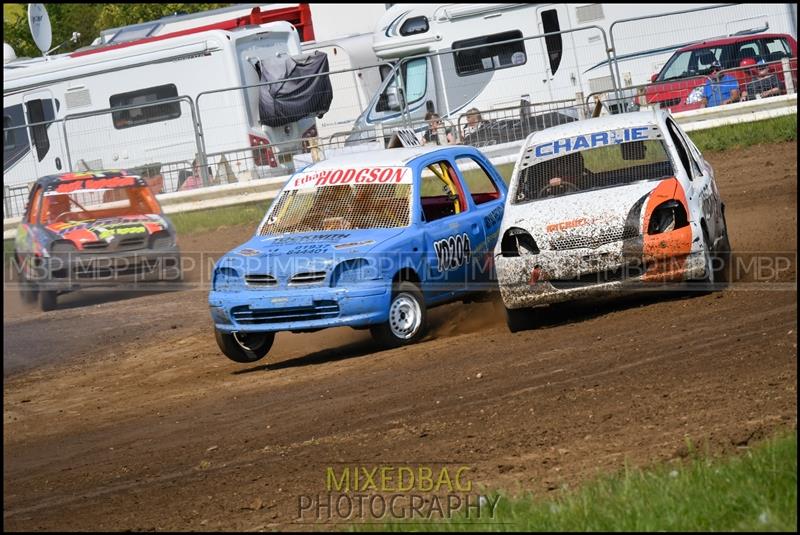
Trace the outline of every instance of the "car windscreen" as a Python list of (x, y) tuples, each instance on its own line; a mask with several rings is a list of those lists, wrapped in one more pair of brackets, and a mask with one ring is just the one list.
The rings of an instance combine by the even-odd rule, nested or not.
[[(623, 141), (623, 134), (619, 134), (618, 143), (609, 132), (605, 132), (609, 141), (601, 146), (584, 150), (569, 150), (578, 140), (599, 135), (581, 136), (537, 145), (525, 150), (530, 156), (526, 163), (524, 156), (512, 203), (517, 204), (547, 198), (557, 197), (604, 188), (615, 187), (641, 181), (654, 180), (674, 176), (674, 170), (666, 148), (661, 139), (644, 139)], [(535, 158), (538, 151), (540, 159)]]
[(259, 232), (260, 235), (348, 229), (391, 228), (408, 226), (410, 222), (412, 191), (412, 171), (404, 167), (358, 167), (318, 170), (294, 175), (271, 207)]
[(41, 223), (47, 224), (99, 219), (103, 218), (149, 214), (157, 214), (161, 212), (159, 205), (150, 189), (146, 186), (137, 185), (128, 187), (80, 189), (70, 191), (53, 189), (44, 193), (42, 201)]
[(669, 62), (658, 78), (658, 81), (666, 81), (679, 79), (688, 77), (706, 75), (710, 73), (712, 65), (715, 61), (720, 61), (723, 52), (722, 47), (713, 47), (690, 50), (676, 54)]

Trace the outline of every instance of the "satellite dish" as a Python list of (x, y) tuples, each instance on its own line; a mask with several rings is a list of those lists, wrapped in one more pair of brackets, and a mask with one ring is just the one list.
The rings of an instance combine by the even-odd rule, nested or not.
[(36, 45), (41, 50), (44, 56), (50, 48), (52, 43), (52, 30), (48, 15), (44, 4), (28, 4), (28, 17), (29, 25), (33, 39)]

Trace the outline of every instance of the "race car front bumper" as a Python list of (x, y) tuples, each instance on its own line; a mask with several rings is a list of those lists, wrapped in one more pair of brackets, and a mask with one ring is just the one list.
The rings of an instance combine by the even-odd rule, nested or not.
[(638, 258), (633, 259), (613, 246), (605, 250), (553, 251), (542, 251), (536, 255), (513, 257), (496, 256), (495, 260), (499, 287), (502, 299), (506, 308), (517, 309), (568, 301), (588, 297), (608, 296), (640, 290), (654, 290), (671, 288), (677, 282), (701, 278), (705, 275), (706, 261), (702, 249), (680, 257), (667, 258), (645, 262)]
[(310, 331), (339, 326), (365, 327), (387, 321), (391, 295), (390, 284), (376, 280), (374, 284), (360, 284), (355, 287), (332, 288), (328, 287), (300, 288), (288, 291), (278, 289), (270, 290), (212, 291), (209, 295), (209, 302), (212, 319), (217, 329), (223, 332), (253, 332)]
[(157, 280), (179, 280), (181, 271), (180, 251), (177, 246), (155, 249), (142, 249), (109, 254), (83, 253), (56, 254), (49, 257), (39, 259), (38, 265), (33, 267), (31, 281), (43, 290), (70, 291), (85, 287), (131, 285), (139, 282)]

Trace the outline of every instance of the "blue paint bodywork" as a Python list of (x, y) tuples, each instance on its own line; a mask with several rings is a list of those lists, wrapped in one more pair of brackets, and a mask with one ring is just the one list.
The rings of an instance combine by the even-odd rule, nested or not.
[[(411, 169), (413, 177), (410, 225), (406, 227), (323, 231), (256, 236), (226, 254), (215, 265), (209, 303), (215, 327), (222, 332), (310, 331), (329, 327), (348, 326), (361, 328), (387, 321), (393, 283), (400, 279), (413, 281), (420, 286), (427, 307), (462, 298), (495, 284), (492, 254), (502, 218), (507, 188), (500, 174), (479, 151), (471, 147), (455, 146), (427, 152), (396, 165)], [(424, 222), (420, 199), (421, 174), (427, 165), (446, 159), (456, 171), (468, 202), (467, 210), (430, 222)], [(455, 160), (468, 155), (481, 164), (499, 190), (499, 197), (476, 205)], [(289, 283), (298, 274), (312, 282)]]

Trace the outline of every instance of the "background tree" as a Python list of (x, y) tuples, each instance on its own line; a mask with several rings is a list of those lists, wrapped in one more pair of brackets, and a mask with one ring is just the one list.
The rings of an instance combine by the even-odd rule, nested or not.
[[(211, 3), (195, 4), (191, 3), (137, 4), (88, 4), (52, 3), (45, 4), (51, 23), (53, 36), (51, 46), (54, 47), (71, 38), (73, 32), (77, 31), (82, 35), (76, 43), (68, 43), (58, 49), (57, 53), (68, 52), (90, 44), (99, 36), (102, 30), (150, 21), (176, 14), (189, 14), (232, 5), (228, 3)], [(4, 41), (13, 47), (18, 57), (37, 57), (41, 55), (31, 36), (27, 18), (27, 4), (4, 4), (4, 18), (3, 25)]]

